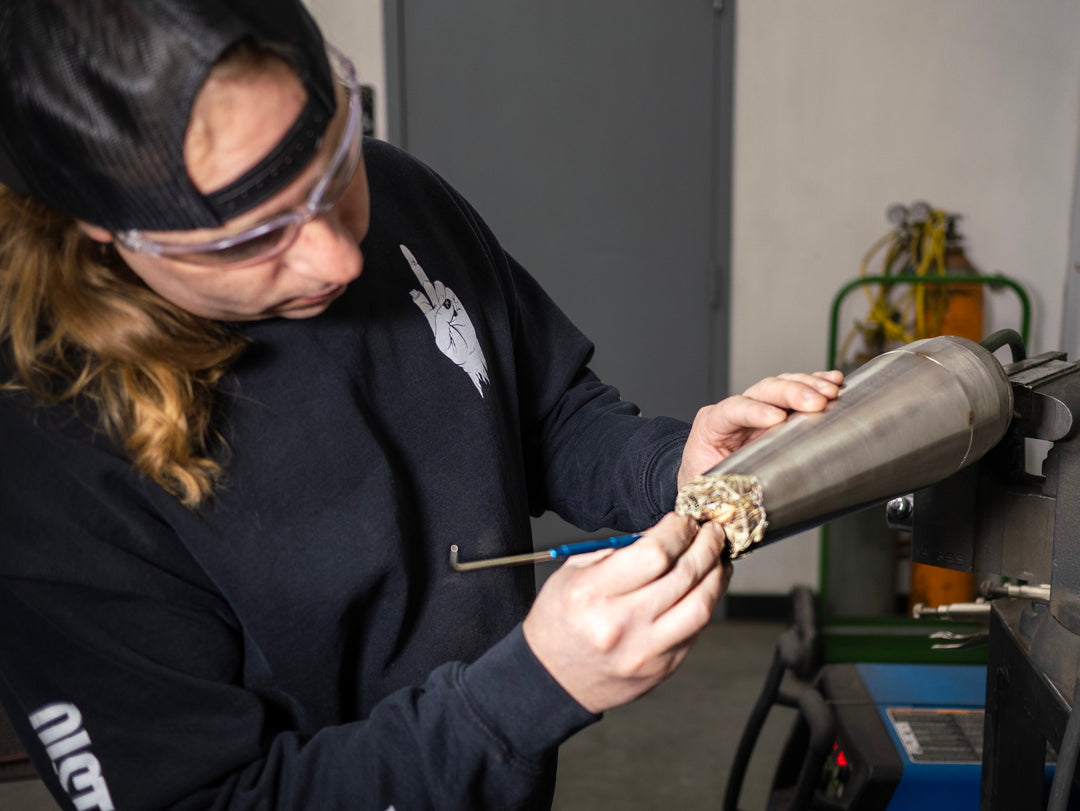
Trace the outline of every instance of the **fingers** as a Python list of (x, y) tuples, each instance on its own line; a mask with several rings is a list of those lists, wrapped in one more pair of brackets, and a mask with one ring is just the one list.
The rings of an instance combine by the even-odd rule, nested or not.
[(815, 372), (811, 374), (801, 373), (783, 373), (776, 376), (780, 379), (804, 384), (813, 388), (828, 397), (834, 396), (843, 381), (844, 375), (838, 370)]
[(813, 373), (813, 376), (819, 378), (829, 381), (836, 385), (842, 384), (844, 377), (844, 373), (834, 368), (833, 370), (821, 371)]
[(563, 566), (590, 567), (595, 590), (609, 594), (613, 598), (631, 596), (638, 602), (642, 616), (654, 618), (666, 611), (695, 588), (721, 564), (726, 544), (726, 537), (721, 526), (712, 523), (699, 527), (696, 521), (676, 514), (668, 514), (638, 541), (617, 553), (603, 552), (568, 560)]
[(743, 397), (785, 410), (814, 412), (822, 410), (829, 401), (838, 395), (843, 376), (837, 371), (812, 374), (783, 374), (763, 379), (745, 391)]
[(413, 290), (410, 294), (412, 299), (425, 315), (433, 309), (433, 305), (428, 297), (419, 291)]
[[(435, 288), (430, 281), (422, 267), (408, 248), (404, 245), (399, 245), (400, 250), (406, 259), (418, 281), (430, 297), (433, 297), (435, 292)], [(434, 297), (431, 303), (435, 303)]]
[(815, 374), (784, 374), (764, 379), (751, 386), (744, 394), (729, 397), (714, 406), (703, 409), (698, 415), (703, 418), (702, 428), (716, 435), (725, 436), (734, 429), (764, 429), (783, 422), (791, 411), (811, 412), (823, 410), (827, 403), (838, 395), (843, 376), (838, 372), (822, 372)]
[[(620, 639), (634, 637), (639, 654), (645, 659), (657, 657), (657, 662), (665, 661), (687, 648), (711, 617), (716, 604), (725, 591), (732, 572), (731, 562), (725, 555), (726, 537), (721, 526), (712, 523), (699, 527), (696, 523), (670, 514), (632, 546), (608, 554), (593, 566), (592, 576), (603, 570), (607, 585), (618, 584), (621, 592), (611, 594), (612, 604), (624, 620), (617, 624)], [(640, 584), (633, 588), (627, 588), (633, 583)], [(672, 670), (677, 662), (671, 659)]]
[[(537, 658), (560, 685), (584, 707), (598, 713), (639, 697), (673, 672), (707, 622), (730, 577), (730, 564), (723, 564), (723, 529), (710, 525), (698, 531), (695, 523), (679, 516), (668, 515), (636, 543), (623, 549), (571, 558), (547, 580), (523, 623), (524, 637)], [(613, 593), (605, 589), (615, 583), (621, 591)], [(636, 582), (643, 586), (627, 591)]]
[(647, 606), (645, 615), (657, 620), (662, 635), (664, 625), (698, 629), (708, 618), (723, 588), (723, 571), (721, 563), (724, 558), (726, 537), (721, 526), (711, 522), (702, 526), (691, 544), (666, 574), (641, 590), (641, 596)]
[(732, 431), (749, 428), (754, 429), (762, 429), (771, 427), (784, 421), (788, 414), (788, 406), (777, 406), (751, 395), (754, 388), (762, 384), (759, 383), (744, 395), (737, 395), (729, 397), (709, 409), (703, 409), (698, 413), (702, 419), (701, 428), (706, 432), (705, 436), (716, 436), (726, 439)]
[(613, 595), (619, 595), (634, 592), (664, 576), (691, 544), (697, 533), (697, 523), (690, 518), (669, 513), (655, 526), (644, 533), (643, 537), (630, 546), (620, 550), (618, 554), (609, 554), (597, 562), (583, 561), (586, 565), (595, 565), (594, 577), (597, 587)]
[[(734, 570), (732, 560), (723, 553), (719, 562), (692, 590), (657, 617), (653, 625), (654, 631), (658, 638), (666, 638), (676, 640), (669, 654), (680, 658), (687, 652), (699, 633), (711, 619), (717, 603), (727, 592)], [(701, 529), (713, 528), (722, 540), (723, 532), (717, 525), (707, 524)]]

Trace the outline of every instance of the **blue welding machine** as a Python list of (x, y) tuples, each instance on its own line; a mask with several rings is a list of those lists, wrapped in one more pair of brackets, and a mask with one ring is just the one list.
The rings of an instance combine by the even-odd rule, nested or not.
[[(769, 803), (771, 809), (791, 809), (801, 778), (812, 783), (800, 796), (797, 807), (863, 811), (973, 811), (979, 810), (986, 667), (975, 665), (870, 664), (828, 664), (820, 670), (811, 690), (821, 709), (816, 720), (805, 699), (798, 702), (801, 712), (779, 761)], [(1052, 767), (1048, 767), (1047, 782), (1052, 778)]]

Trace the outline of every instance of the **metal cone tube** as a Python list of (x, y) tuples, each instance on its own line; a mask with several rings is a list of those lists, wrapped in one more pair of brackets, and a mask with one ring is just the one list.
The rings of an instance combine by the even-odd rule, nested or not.
[(969, 340), (951, 335), (916, 341), (872, 359), (847, 377), (838, 398), (819, 414), (797, 414), (724, 460), (705, 475), (712, 476), (735, 474), (755, 477), (760, 485), (767, 526), (761, 543), (767, 543), (851, 511), (934, 484), (981, 458), (1004, 436), (1012, 417), (1013, 395), (1004, 369), (987, 349)]

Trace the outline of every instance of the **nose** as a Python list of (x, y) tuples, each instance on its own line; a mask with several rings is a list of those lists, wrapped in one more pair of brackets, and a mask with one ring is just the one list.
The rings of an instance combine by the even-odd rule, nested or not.
[(295, 241), (283, 255), (284, 266), (289, 270), (331, 284), (346, 284), (358, 278), (362, 269), (362, 257), (359, 247), (359, 241), (332, 211), (321, 215), (302, 225)]

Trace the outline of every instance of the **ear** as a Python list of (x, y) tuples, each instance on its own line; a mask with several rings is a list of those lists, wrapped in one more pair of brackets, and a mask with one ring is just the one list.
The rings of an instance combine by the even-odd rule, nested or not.
[(77, 226), (92, 240), (103, 243), (109, 243), (113, 242), (112, 234), (107, 230), (98, 226), (95, 226), (77, 219)]

